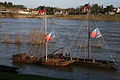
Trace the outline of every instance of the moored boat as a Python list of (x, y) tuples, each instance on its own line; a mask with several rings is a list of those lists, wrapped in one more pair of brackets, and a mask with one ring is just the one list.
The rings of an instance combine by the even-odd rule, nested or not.
[(34, 56), (29, 56), (25, 53), (20, 53), (22, 54), (18, 54), (14, 55), (13, 53), (12, 60), (13, 58), (13, 63), (32, 63), (33, 64), (37, 62), (37, 60), (38, 62), (40, 58), (32, 57)]
[[(22, 63), (26, 63), (41, 64), (45, 65), (60, 66), (66, 66), (74, 62), (74, 60), (70, 59), (66, 58), (68, 59), (61, 57), (63, 58), (57, 57), (58, 58), (52, 57), (48, 57), (48, 44), (52, 39), (56, 37), (55, 33), (53, 32), (55, 31), (53, 31), (48, 34), (47, 31), (47, 17), (46, 12), (44, 8), (43, 7), (41, 11), (40, 9), (41, 12), (39, 13), (43, 13), (44, 11), (43, 19), (44, 17), (44, 28), (41, 29), (43, 30), (38, 30), (42, 32), (38, 32), (34, 34), (36, 35), (33, 35), (32, 41), (31, 44), (36, 44), (34, 45), (30, 45), (30, 46), (29, 50), (25, 53), (13, 54), (12, 58), (14, 63), (17, 62), (15, 63), (19, 62)], [(40, 34), (37, 34), (38, 33)], [(63, 53), (62, 54), (63, 56)]]
[[(45, 39), (45, 53), (46, 55), (44, 59), (41, 59), (40, 64), (48, 65), (55, 66), (66, 66), (74, 62), (75, 61), (71, 59), (59, 58), (61, 57), (55, 58), (54, 57), (50, 58), (48, 56), (48, 44), (50, 40), (56, 37), (55, 33), (53, 31), (48, 34), (47, 31), (47, 17), (45, 8), (41, 8), (44, 10), (41, 10), (45, 12), (44, 18), (44, 22), (45, 26), (44, 24), (45, 28), (45, 36), (46, 34)], [(59, 55), (59, 54), (58, 53), (58, 55)]]
[[(78, 42), (80, 42), (78, 46), (79, 54), (78, 58), (72, 58), (75, 60), (75, 64), (79, 65), (90, 66), (99, 68), (112, 69), (116, 69), (117, 63), (114, 59), (109, 50), (108, 49), (108, 48), (104, 39), (99, 29), (97, 23), (94, 21), (94, 16), (91, 14), (90, 13), (89, 4), (87, 4), (87, 6), (84, 6), (83, 8), (84, 10), (84, 7), (86, 7), (85, 9), (85, 10), (87, 13), (87, 14), (84, 21), (82, 22), (85, 22), (81, 24), (81, 28), (80, 29), (82, 34), (77, 34), (80, 35), (81, 35), (79, 39), (82, 39)], [(108, 56), (110, 56), (111, 60), (104, 60), (96, 59), (93, 53), (95, 53), (96, 55), (98, 49), (99, 51), (101, 48), (101, 51), (106, 50), (105, 54), (106, 53), (108, 53)], [(93, 19), (92, 23), (93, 21), (94, 25), (90, 22), (90, 18), (92, 18)], [(96, 41), (98, 40), (102, 40), (102, 42), (100, 43), (104, 43), (102, 44), (97, 43), (101, 41)], [(97, 27), (93, 30), (91, 29), (94, 29), (90, 26), (94, 26)], [(103, 46), (103, 44), (104, 45), (104, 49)], [(83, 53), (84, 57), (82, 55)], [(95, 50), (96, 52), (94, 52)], [(101, 55), (100, 53), (99, 55)], [(98, 45), (95, 45), (96, 44)]]

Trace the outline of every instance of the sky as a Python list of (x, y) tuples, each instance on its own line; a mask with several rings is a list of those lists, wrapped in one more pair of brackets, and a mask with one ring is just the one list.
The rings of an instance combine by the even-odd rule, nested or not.
[(11, 2), (14, 4), (19, 5), (23, 5), (27, 7), (28, 8), (35, 8), (39, 6), (48, 6), (52, 7), (65, 8), (63, 9), (67, 8), (71, 8), (71, 7), (75, 8), (79, 6), (83, 5), (89, 2), (90, 4), (94, 4), (97, 3), (97, 4), (105, 6), (112, 5), (116, 7), (120, 7), (120, 0), (0, 0), (0, 2), (6, 2), (4, 1)]

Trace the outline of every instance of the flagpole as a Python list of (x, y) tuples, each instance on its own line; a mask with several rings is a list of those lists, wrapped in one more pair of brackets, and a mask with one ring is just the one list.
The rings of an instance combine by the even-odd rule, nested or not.
[(90, 45), (91, 47), (91, 45), (90, 32), (90, 20), (89, 15), (90, 17), (90, 12), (88, 8), (87, 14), (88, 18), (87, 16), (88, 20), (88, 26), (87, 24), (88, 28), (88, 59), (90, 59), (91, 49)]
[[(46, 12), (46, 8), (45, 10), (45, 14), (44, 18), (45, 22), (44, 20), (45, 30), (45, 35), (47, 35), (47, 19)], [(46, 46), (46, 52), (45, 50), (46, 56), (46, 63), (47, 61), (48, 57), (47, 59), (48, 47), (48, 43), (47, 40), (45, 44)]]

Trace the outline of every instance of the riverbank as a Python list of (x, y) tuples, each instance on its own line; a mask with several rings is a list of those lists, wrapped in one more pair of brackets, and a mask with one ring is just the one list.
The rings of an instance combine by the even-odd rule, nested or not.
[(67, 80), (69, 79), (65, 79), (55, 78), (42, 76), (31, 75), (23, 74), (17, 74), (4, 72), (0, 72), (0, 80)]
[[(94, 19), (94, 20), (101, 21), (120, 21), (120, 14), (116, 14), (114, 15), (93, 15)], [(59, 17), (55, 17), (53, 18), (60, 19), (73, 19), (84, 20), (86, 15), (68, 15), (70, 16)], [(93, 18), (90, 18), (90, 20), (93, 20)]]
[[(101, 21), (120, 21), (120, 14), (106, 15), (100, 14), (102, 15), (98, 14), (100, 15), (92, 15), (94, 16), (94, 20)], [(7, 14), (5, 15), (0, 15), (1, 18), (42, 18), (43, 16), (30, 15), (22, 14)], [(48, 18), (61, 19), (71, 19), (84, 20), (86, 15), (74, 15), (60, 16), (48, 15)], [(90, 20), (93, 20), (93, 18), (90, 18)]]
[(66, 79), (55, 78), (43, 76), (30, 75), (26, 74), (19, 74), (17, 71), (18, 68), (16, 67), (12, 67), (8, 66), (0, 65), (0, 80), (68, 80)]

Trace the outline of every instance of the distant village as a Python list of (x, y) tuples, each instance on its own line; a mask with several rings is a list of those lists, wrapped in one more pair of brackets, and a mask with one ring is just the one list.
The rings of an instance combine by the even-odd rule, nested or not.
[[(27, 8), (23, 5), (14, 5), (13, 3), (9, 2), (0, 2), (0, 16), (8, 14), (21, 14), (32, 15), (36, 15), (40, 9), (41, 6), (38, 7), (33, 9)], [(58, 15), (62, 16), (71, 15), (82, 15), (86, 14), (86, 11), (83, 11), (82, 8), (84, 5), (83, 3), (83, 5), (76, 8), (70, 8), (64, 9), (53, 7), (46, 7), (47, 13), (49, 15)], [(103, 7), (103, 5), (94, 4), (90, 4), (89, 6), (89, 10), (92, 12), (90, 13), (95, 15), (98, 14), (111, 14), (109, 15), (116, 14), (120, 14), (120, 7), (115, 7), (112, 5), (108, 5), (110, 6)]]

